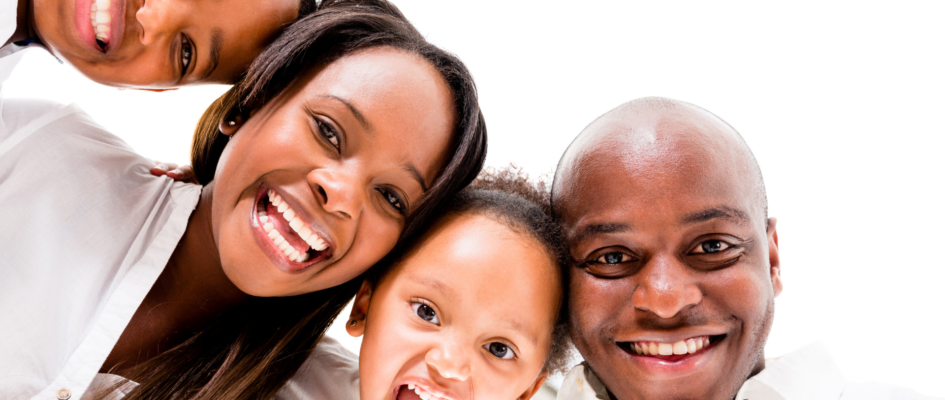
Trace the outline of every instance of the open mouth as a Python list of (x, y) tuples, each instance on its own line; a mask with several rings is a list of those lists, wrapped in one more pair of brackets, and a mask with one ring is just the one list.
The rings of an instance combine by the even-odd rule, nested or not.
[(699, 336), (686, 339), (671, 343), (667, 342), (644, 341), (630, 342), (616, 342), (623, 350), (637, 356), (652, 357), (667, 361), (674, 362), (705, 351), (714, 346), (720, 341), (724, 339), (726, 335), (715, 335), (713, 336)]
[(393, 394), (393, 400), (450, 400), (450, 397), (442, 397), (446, 395), (441, 393), (437, 393), (426, 389), (420, 386), (410, 383), (412, 384), (407, 384), (396, 387)]
[(266, 195), (261, 196), (256, 205), (256, 214), (259, 225), (265, 232), (271, 242), (289, 262), (299, 264), (317, 262), (331, 257), (331, 249), (328, 240), (305, 224), (278, 193), (271, 189), (267, 189)]

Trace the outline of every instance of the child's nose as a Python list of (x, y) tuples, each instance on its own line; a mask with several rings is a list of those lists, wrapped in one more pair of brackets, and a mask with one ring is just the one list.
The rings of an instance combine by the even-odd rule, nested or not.
[(439, 375), (444, 378), (462, 381), (466, 381), (469, 377), (471, 373), (471, 367), (469, 363), (469, 354), (463, 348), (453, 341), (449, 341), (439, 346), (436, 346), (427, 352), (425, 359), (426, 363)]

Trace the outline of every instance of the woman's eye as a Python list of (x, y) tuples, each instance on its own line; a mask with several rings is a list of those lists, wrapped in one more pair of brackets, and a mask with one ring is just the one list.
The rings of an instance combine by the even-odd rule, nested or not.
[(429, 306), (425, 304), (421, 303), (412, 303), (411, 307), (416, 315), (423, 320), (434, 324), (439, 326), (439, 321), (435, 311)]
[(702, 254), (706, 254), (717, 253), (728, 249), (732, 247), (732, 245), (726, 242), (719, 240), (708, 240), (701, 243), (694, 249), (693, 253)]
[(191, 43), (187, 36), (181, 35), (181, 47), (180, 52), (181, 72), (183, 76), (187, 71), (192, 59), (193, 53), (193, 48)]
[(595, 259), (593, 262), (600, 264), (617, 264), (626, 262), (630, 261), (630, 257), (624, 253), (618, 252), (608, 252)]
[(515, 358), (515, 353), (506, 345), (502, 343), (498, 342), (491, 342), (485, 346), (488, 351), (493, 355), (501, 359), (511, 359)]
[(326, 140), (335, 148), (340, 151), (340, 144), (338, 135), (334, 128), (322, 121), (316, 119), (316, 123), (318, 127), (319, 132), (325, 140)]
[(382, 188), (378, 188), (378, 192), (383, 196), (384, 200), (394, 208), (398, 213), (402, 215), (406, 215), (406, 207), (404, 203), (398, 195), (394, 192), (390, 190)]

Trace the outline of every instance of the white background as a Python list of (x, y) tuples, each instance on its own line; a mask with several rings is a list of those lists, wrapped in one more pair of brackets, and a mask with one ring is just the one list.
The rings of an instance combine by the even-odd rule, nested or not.
[[(945, 118), (945, 3), (932, 1), (762, 4), (758, 2), (464, 1), (401, 0), (396, 3), (429, 39), (465, 59), (477, 81), (490, 133), (489, 165), (501, 166), (513, 161), (535, 175), (551, 172), (567, 144), (591, 120), (619, 104), (643, 96), (666, 96), (695, 103), (721, 116), (742, 133), (757, 156), (766, 179), (771, 215), (778, 217), (785, 292), (778, 298), (775, 324), (767, 346), (767, 356), (778, 356), (814, 340), (825, 341), (846, 376), (856, 381), (872, 380), (909, 386), (925, 394), (945, 397), (945, 324), (942, 299), (945, 292), (943, 162)], [(3, 90), (10, 96), (38, 96), (77, 103), (147, 157), (186, 163), (192, 130), (201, 112), (225, 87), (200, 87), (159, 94), (118, 90), (95, 85), (41, 51), (31, 50)]]

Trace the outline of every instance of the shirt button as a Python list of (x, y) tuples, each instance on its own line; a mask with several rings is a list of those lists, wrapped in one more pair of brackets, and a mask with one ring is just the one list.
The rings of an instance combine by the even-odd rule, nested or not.
[(67, 400), (71, 398), (71, 392), (67, 389), (61, 389), (57, 394), (57, 399), (60, 400)]

